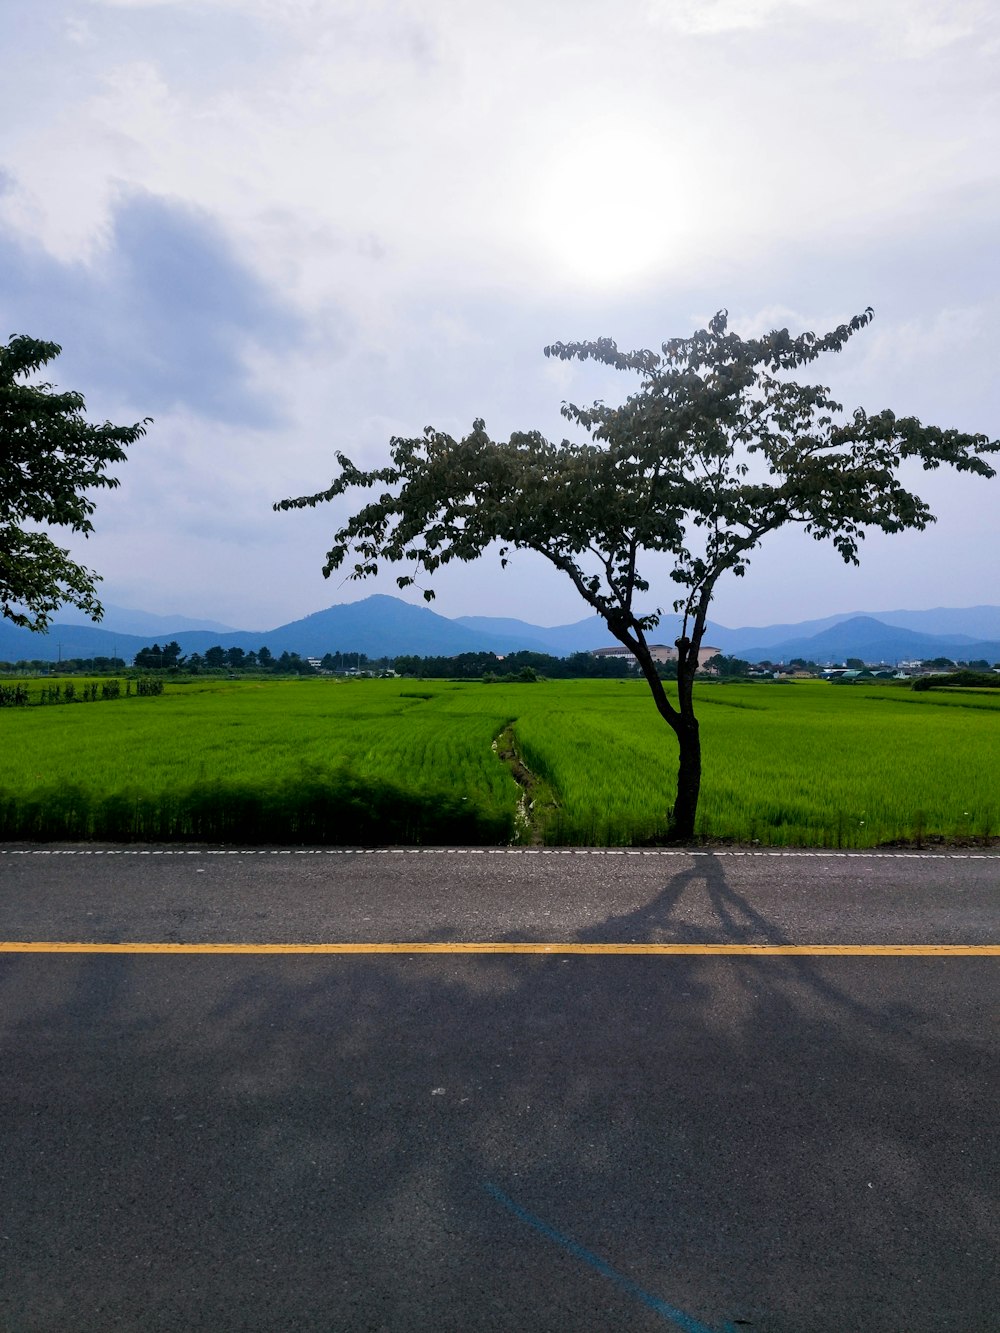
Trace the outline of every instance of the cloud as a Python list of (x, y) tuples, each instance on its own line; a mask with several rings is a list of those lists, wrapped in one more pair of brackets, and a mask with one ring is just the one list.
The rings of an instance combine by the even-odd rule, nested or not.
[(832, 6), (827, 0), (647, 0), (646, 16), (651, 25), (706, 39), (789, 26), (802, 21), (821, 22), (831, 27), (851, 27), (868, 31), (895, 56), (924, 59), (981, 31), (991, 14), (985, 0), (950, 0), (946, 5), (939, 0), (882, 0), (875, 6), (867, 0), (840, 0)]
[(0, 235), (0, 257), (8, 276), (0, 306), (9, 329), (54, 339), (66, 347), (64, 366), (84, 376), (87, 384), (150, 414), (182, 408), (213, 420), (262, 426), (278, 425), (279, 406), (254, 383), (253, 359), (263, 354), (284, 355), (304, 338), (301, 317), (239, 259), (220, 227), (207, 214), (173, 201), (137, 193), (123, 197), (114, 211), (107, 242), (91, 264), (58, 261), (40, 249)]
[[(416, 435), (428, 423), (460, 433), (480, 414), (494, 435), (532, 426), (561, 439), (560, 399), (615, 398), (633, 386), (593, 368), (543, 360), (546, 342), (611, 335), (623, 346), (655, 346), (727, 305), (735, 326), (829, 328), (872, 303), (878, 320), (828, 367), (835, 393), (848, 405), (889, 406), (942, 424), (996, 430), (997, 240), (1000, 219), (995, 80), (1000, 10), (980, 0), (648, 0), (622, 15), (604, 0), (511, 0), (474, 6), (463, 0), (6, 0), (5, 25), (18, 39), (0, 88), (4, 143), (0, 182), (0, 335), (21, 330), (65, 344), (55, 374), (115, 421), (153, 414), (157, 425), (124, 470), (122, 490), (102, 497), (93, 563), (138, 589), (111, 599), (147, 605), (169, 593), (205, 614), (233, 621), (229, 598), (270, 608), (259, 622), (285, 620), (290, 597), (302, 613), (340, 593), (316, 577), (336, 513), (270, 515), (271, 501), (326, 485), (339, 447), (365, 467), (383, 459), (389, 434)], [(455, 575), (452, 611), (477, 610), (476, 578), (494, 605), (515, 614), (549, 600), (541, 576), (498, 579), (493, 565)], [(835, 558), (806, 542), (757, 585), (812, 605), (829, 596), (808, 578), (846, 577)], [(972, 525), (945, 495), (940, 525), (921, 540), (924, 564), (943, 580)], [(960, 596), (989, 601), (996, 541), (978, 540)], [(967, 502), (992, 523), (992, 491), (982, 486)]]

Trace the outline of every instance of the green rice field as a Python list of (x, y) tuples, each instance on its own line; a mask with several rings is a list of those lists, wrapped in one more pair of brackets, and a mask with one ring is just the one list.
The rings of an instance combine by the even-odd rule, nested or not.
[[(163, 695), (0, 709), (0, 839), (199, 840), (240, 843), (458, 844), (642, 845), (663, 839), (676, 771), (676, 744), (639, 681), (550, 681), (527, 685), (358, 679), (240, 680), (199, 679), (167, 685)], [(843, 687), (805, 681), (787, 685), (711, 683), (697, 687), (704, 751), (704, 777), (697, 832), (702, 839), (776, 846), (871, 847), (892, 842), (987, 841), (1000, 831), (1000, 692), (956, 690), (916, 693), (896, 684)], [(495, 741), (512, 735), (517, 754), (536, 779), (530, 805)]]

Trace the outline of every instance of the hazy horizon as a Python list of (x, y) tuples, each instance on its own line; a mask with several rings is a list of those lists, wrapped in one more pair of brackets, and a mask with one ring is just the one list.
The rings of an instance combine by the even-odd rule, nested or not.
[[(116, 604), (107, 604), (105, 618), (94, 627), (105, 628), (128, 615), (145, 616), (172, 623), (184, 620), (192, 622), (187, 628), (211, 628), (213, 632), (265, 633), (340, 605), (353, 605), (376, 595), (393, 597), (397, 594), (364, 592), (358, 596), (342, 602), (336, 602), (266, 625), (232, 624), (219, 618), (200, 618), (151, 610), (146, 607), (123, 607)], [(852, 608), (842, 611), (818, 612), (795, 621), (746, 622), (739, 624), (726, 624), (718, 616), (710, 615), (709, 621), (730, 630), (768, 629), (858, 616), (876, 618), (887, 615), (902, 615), (931, 616), (937, 613), (946, 616), (961, 612), (996, 611), (1000, 617), (1000, 603), (982, 603), (974, 606), (921, 608), (915, 607), (898, 607), (878, 609)], [(524, 615), (508, 615), (481, 609), (474, 614), (448, 615), (434, 602), (419, 605), (449, 620), (476, 619), (508, 619), (547, 629), (559, 628), (598, 618), (581, 600), (582, 613), (570, 620), (549, 622), (531, 619)], [(95, 624), (74, 608), (66, 608), (55, 615), (53, 622), (81, 626)], [(674, 614), (667, 610), (664, 619)], [(403, 602), (408, 600), (400, 596), (396, 599)]]

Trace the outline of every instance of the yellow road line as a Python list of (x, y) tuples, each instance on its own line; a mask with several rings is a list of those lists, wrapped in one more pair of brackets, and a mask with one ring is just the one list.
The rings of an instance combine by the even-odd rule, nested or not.
[(621, 955), (644, 956), (926, 956), (1000, 957), (1000, 944), (972, 945), (924, 944), (811, 944), (657, 943), (427, 942), (298, 943), (148, 942), (0, 941), (0, 953), (89, 954), (319, 955), (434, 954), (457, 955)]

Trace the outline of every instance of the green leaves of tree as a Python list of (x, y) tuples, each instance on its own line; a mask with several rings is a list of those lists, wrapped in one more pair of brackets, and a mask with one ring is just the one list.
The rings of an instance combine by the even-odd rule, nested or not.
[[(335, 534), (324, 575), (352, 561), (349, 578), (362, 579), (377, 572), (379, 560), (411, 564), (398, 580), (402, 588), (453, 560), (471, 561), (496, 544), (503, 567), (514, 549), (533, 549), (568, 576), (583, 599), (604, 618), (612, 634), (634, 654), (661, 714), (679, 737), (680, 763), (672, 826), (678, 840), (692, 837), (700, 780), (700, 748), (692, 691), (709, 606), (719, 577), (744, 574), (752, 552), (768, 533), (797, 522), (817, 540), (830, 539), (845, 561), (857, 563), (860, 543), (869, 527), (891, 532), (925, 527), (934, 518), (924, 500), (903, 485), (898, 470), (907, 459), (919, 459), (927, 470), (946, 464), (987, 477), (995, 473), (986, 456), (1000, 450), (1000, 442), (897, 417), (890, 411), (846, 417), (825, 386), (799, 382), (794, 373), (826, 352), (837, 352), (874, 317), (870, 308), (825, 335), (775, 330), (760, 338), (746, 340), (729, 331), (725, 310), (688, 338), (674, 338), (655, 350), (621, 351), (612, 339), (551, 344), (544, 354), (564, 360), (594, 361), (638, 376), (638, 387), (619, 406), (563, 404), (563, 416), (585, 434), (583, 440), (553, 443), (536, 432), (515, 433), (507, 440), (491, 440), (480, 418), (461, 440), (429, 428), (419, 438), (390, 440), (390, 465), (366, 472), (338, 453), (340, 474), (326, 491), (277, 503), (276, 510), (315, 506), (355, 488), (379, 491), (379, 498), (359, 508)], [(662, 613), (636, 606), (650, 586), (640, 564), (651, 551), (668, 555), (683, 622), (678, 647), (677, 706), (665, 694), (646, 639)]]
[(119, 485), (116, 478), (106, 475), (106, 468), (125, 459), (125, 449), (144, 434), (150, 419), (129, 427), (89, 424), (84, 417), (85, 401), (78, 392), (58, 391), (50, 383), (32, 383), (30, 377), (62, 351), (58, 345), (17, 334), (0, 347), (0, 614), (20, 626), (42, 632), (59, 606), (70, 602), (98, 621), (103, 613), (95, 591), (98, 575), (70, 559), (68, 551), (32, 525), (63, 527), (86, 535), (94, 529), (90, 517), (96, 505), (88, 490)]
[(327, 575), (351, 561), (350, 579), (374, 575), (381, 559), (413, 565), (398, 581), (402, 588), (453, 560), (471, 561), (498, 542), (502, 567), (516, 548), (536, 550), (570, 577), (580, 594), (631, 648), (657, 620), (657, 614), (636, 615), (634, 598), (649, 588), (639, 566), (644, 552), (669, 553), (687, 636), (697, 646), (716, 581), (726, 571), (743, 574), (752, 551), (769, 531), (797, 522), (818, 540), (831, 539), (845, 560), (855, 562), (866, 527), (892, 532), (923, 527), (934, 519), (925, 501), (905, 488), (897, 475), (902, 461), (917, 457), (927, 469), (946, 464), (987, 477), (995, 475), (985, 456), (1000, 447), (986, 437), (930, 427), (887, 411), (846, 417), (825, 386), (798, 382), (790, 373), (843, 345), (874, 317), (870, 308), (825, 335), (780, 330), (749, 340), (730, 332), (725, 310), (689, 337), (669, 340), (659, 350), (621, 351), (612, 339), (549, 345), (546, 356), (602, 363), (638, 376), (638, 389), (617, 406), (564, 404), (563, 413), (587, 438), (555, 443), (532, 431), (494, 442), (479, 418), (460, 440), (428, 427), (421, 437), (390, 440), (390, 465), (366, 472), (338, 453), (339, 476), (326, 491), (280, 502), (276, 509), (312, 506), (355, 489), (379, 489), (379, 498), (360, 508), (336, 534), (323, 571)]

